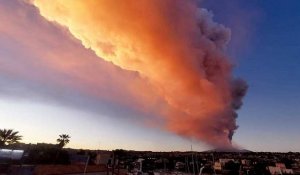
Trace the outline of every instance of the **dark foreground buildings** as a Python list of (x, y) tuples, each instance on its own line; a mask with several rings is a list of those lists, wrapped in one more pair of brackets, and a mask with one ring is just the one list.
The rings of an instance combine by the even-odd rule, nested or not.
[(237, 152), (219, 152), (215, 151), (205, 152), (164, 152), (136, 151), (116, 150), (112, 151), (96, 150), (61, 149), (54, 144), (21, 144), (0, 150), (0, 175), (15, 175), (19, 174), (23, 175), (56, 174), (61, 174), (91, 172), (105, 172), (111, 174), (146, 174), (151, 175), (168, 174), (197, 175), (212, 174), (245, 175), (260, 175), (283, 174), (300, 174), (300, 153), (296, 153), (290, 152), (286, 153), (254, 152), (247, 151)]

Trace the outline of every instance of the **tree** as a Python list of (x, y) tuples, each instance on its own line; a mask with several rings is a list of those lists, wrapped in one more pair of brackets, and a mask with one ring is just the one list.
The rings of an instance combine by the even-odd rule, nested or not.
[(6, 145), (10, 145), (12, 144), (19, 143), (19, 142), (22, 138), (22, 136), (18, 135), (19, 133), (18, 131), (14, 131), (11, 129), (0, 129), (0, 147), (2, 147)]
[(58, 145), (61, 149), (62, 148), (67, 144), (68, 144), (70, 140), (68, 139), (72, 138), (68, 135), (66, 134), (62, 134), (58, 136), (60, 137), (57, 139)]

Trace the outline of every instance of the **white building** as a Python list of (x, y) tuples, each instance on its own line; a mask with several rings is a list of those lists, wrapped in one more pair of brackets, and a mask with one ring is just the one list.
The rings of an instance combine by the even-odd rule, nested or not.
[(271, 175), (281, 175), (282, 173), (281, 168), (280, 167), (268, 166), (267, 168), (269, 171)]
[(293, 170), (291, 169), (282, 169), (282, 172), (285, 174), (294, 174)]

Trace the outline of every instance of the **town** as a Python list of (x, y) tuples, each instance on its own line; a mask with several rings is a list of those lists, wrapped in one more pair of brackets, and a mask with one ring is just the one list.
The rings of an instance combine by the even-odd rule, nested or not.
[(92, 173), (97, 174), (150, 174), (159, 174), (210, 175), (264, 175), (287, 174), (300, 174), (300, 153), (292, 152), (283, 153), (269, 152), (254, 152), (246, 150), (227, 151), (217, 150), (213, 150), (201, 152), (192, 151), (180, 152), (161, 152), (143, 151), (125, 150), (119, 149), (110, 151), (106, 150), (87, 150), (79, 149), (61, 148), (56, 144), (49, 144), (43, 143), (31, 144), (17, 143), (0, 150), (0, 174), (6, 175), (25, 174), (23, 175), (58, 174), (87, 174)]

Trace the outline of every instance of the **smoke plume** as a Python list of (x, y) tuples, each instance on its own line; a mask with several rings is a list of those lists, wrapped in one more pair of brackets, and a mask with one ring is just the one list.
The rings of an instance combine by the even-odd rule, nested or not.
[[(229, 29), (224, 26), (213, 21), (212, 13), (200, 7), (196, 1), (190, 0), (186, 1), (178, 0), (128, 0), (124, 1), (120, 0), (54, 0), (50, 1), (34, 0), (34, 4), (40, 11), (41, 15), (50, 20), (67, 27), (74, 36), (81, 41), (84, 46), (91, 49), (101, 58), (125, 70), (135, 72), (153, 88), (155, 93), (166, 105), (150, 105), (149, 108), (155, 108), (158, 114), (165, 122), (164, 129), (188, 138), (195, 138), (217, 147), (230, 147), (233, 134), (237, 128), (236, 119), (237, 115), (235, 111), (241, 107), (242, 98), (245, 94), (247, 87), (244, 81), (232, 78), (232, 66), (225, 52), (227, 43), (229, 42), (231, 33)], [(141, 98), (140, 102), (146, 104), (143, 98), (148, 92), (143, 89), (135, 88), (135, 93)]]
[[(150, 111), (150, 109), (155, 109), (157, 104), (164, 106), (163, 100), (159, 97), (150, 85), (135, 72), (127, 71), (99, 58), (90, 50), (84, 48), (81, 43), (70, 34), (68, 30), (54, 23), (45, 20), (39, 13), (37, 8), (21, 0), (0, 0), (0, 67), (0, 98), (23, 99), (53, 104), (66, 107), (73, 107), (99, 114), (111, 116), (143, 116), (142, 114), (146, 113), (156, 116), (155, 111)], [(148, 93), (138, 93), (135, 89), (142, 89)]]

